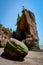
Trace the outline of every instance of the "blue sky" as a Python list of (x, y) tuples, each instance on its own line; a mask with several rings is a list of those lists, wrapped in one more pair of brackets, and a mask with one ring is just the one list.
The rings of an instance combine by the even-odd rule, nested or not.
[(22, 8), (23, 6), (27, 9), (31, 11), (35, 14), (36, 19), (37, 27), (39, 38), (39, 44), (42, 45), (43, 45), (43, 0), (0, 0), (0, 24), (2, 24), (6, 27), (13, 28), (11, 29), (16, 30), (16, 26), (15, 26), (17, 19), (18, 12), (21, 16), (21, 14)]

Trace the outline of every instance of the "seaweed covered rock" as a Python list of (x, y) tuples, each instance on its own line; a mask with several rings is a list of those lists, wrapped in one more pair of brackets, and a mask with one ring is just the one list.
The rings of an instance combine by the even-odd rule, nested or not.
[(17, 59), (24, 58), (28, 53), (28, 49), (25, 44), (15, 39), (12, 38), (11, 37), (8, 41), (4, 50), (4, 53), (11, 58)]

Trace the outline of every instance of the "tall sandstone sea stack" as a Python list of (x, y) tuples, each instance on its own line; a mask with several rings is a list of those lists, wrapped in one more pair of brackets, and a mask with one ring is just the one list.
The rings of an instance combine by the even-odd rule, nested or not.
[(25, 43), (29, 48), (34, 47), (40, 48), (39, 47), (39, 39), (37, 29), (36, 27), (35, 16), (31, 11), (24, 9), (23, 8), (22, 15), (18, 21), (17, 24), (16, 37), (14, 37), (21, 41)]

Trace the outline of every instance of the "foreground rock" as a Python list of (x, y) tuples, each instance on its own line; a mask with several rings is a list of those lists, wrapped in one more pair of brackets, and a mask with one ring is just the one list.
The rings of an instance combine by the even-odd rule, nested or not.
[(4, 50), (4, 53), (11, 58), (17, 59), (24, 58), (28, 53), (28, 49), (25, 45), (25, 44), (15, 39), (11, 38), (10, 41), (9, 39)]

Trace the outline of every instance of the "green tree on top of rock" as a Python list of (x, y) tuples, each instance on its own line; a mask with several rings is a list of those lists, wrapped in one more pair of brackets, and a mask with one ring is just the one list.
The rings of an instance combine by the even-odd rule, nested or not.
[(12, 31), (12, 28), (10, 28), (10, 31)]
[(4, 25), (0, 24), (0, 28), (1, 27)]
[(18, 14), (17, 22), (16, 25), (19, 26), (21, 18), (22, 17)]

